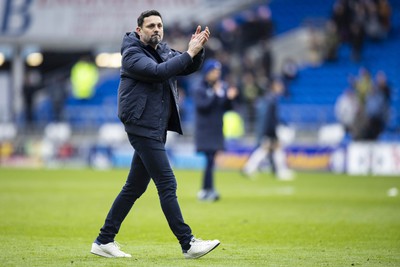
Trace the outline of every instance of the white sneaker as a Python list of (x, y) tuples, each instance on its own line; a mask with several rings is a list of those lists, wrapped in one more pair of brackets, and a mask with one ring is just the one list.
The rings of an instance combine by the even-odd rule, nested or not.
[(131, 255), (124, 252), (120, 250), (120, 245), (115, 241), (103, 245), (103, 244), (98, 245), (100, 244), (94, 243), (92, 244), (91, 253), (92, 253), (99, 256), (111, 258), (112, 257), (131, 257)]
[(277, 179), (283, 181), (290, 181), (294, 180), (294, 175), (293, 171), (292, 171), (288, 169), (282, 169), (284, 170), (279, 170), (277, 173)]
[(197, 195), (198, 199), (198, 200), (208, 202), (214, 202), (220, 199), (220, 197), (218, 193), (215, 190), (211, 189), (201, 189), (203, 190), (199, 191)]
[(200, 190), (197, 194), (197, 198), (200, 200), (201, 200), (205, 199), (208, 193), (208, 191), (204, 189)]
[(188, 259), (195, 259), (203, 256), (210, 252), (214, 249), (220, 244), (220, 240), (205, 240), (197, 239), (193, 237), (190, 243), (190, 249), (185, 252), (183, 252), (185, 258)]

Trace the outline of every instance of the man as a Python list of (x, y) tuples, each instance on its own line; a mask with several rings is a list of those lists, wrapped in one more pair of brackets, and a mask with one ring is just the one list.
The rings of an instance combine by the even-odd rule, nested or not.
[(195, 140), (197, 151), (204, 153), (206, 159), (206, 163), (203, 174), (202, 190), (197, 194), (200, 201), (216, 201), (220, 198), (214, 187), (214, 169), (215, 157), (218, 151), (224, 150), (223, 119), (224, 113), (233, 107), (233, 100), (238, 96), (238, 91), (236, 87), (229, 87), (226, 83), (221, 80), (221, 63), (214, 59), (208, 59), (204, 64), (202, 71), (203, 73), (203, 80), (198, 88), (195, 90), (194, 97), (196, 109)]
[(175, 75), (186, 75), (194, 72), (200, 67), (204, 58), (204, 45), (208, 40), (210, 32), (207, 26), (204, 31), (198, 26), (188, 45), (188, 50), (183, 53), (173, 50), (165, 43), (161, 42), (163, 38), (163, 21), (159, 12), (154, 10), (142, 12), (138, 19), (136, 31), (125, 35), (122, 44), (122, 62), (120, 83), (118, 91), (118, 115), (125, 127), (129, 140), (135, 151), (133, 157), (130, 171), (124, 186), (111, 207), (100, 233), (92, 245), (91, 253), (105, 257), (131, 257), (131, 255), (121, 251), (114, 239), (119, 230), (122, 223), (135, 202), (145, 191), (152, 177), (157, 188), (162, 209), (170, 228), (179, 241), (185, 258), (198, 258), (208, 253), (220, 244), (219, 240), (205, 241), (194, 238), (190, 227), (184, 222), (177, 199), (176, 192), (177, 186), (175, 177), (168, 160), (165, 147), (167, 129), (182, 134), (178, 104), (178, 94)]
[(251, 154), (242, 169), (242, 174), (249, 176), (253, 175), (259, 168), (261, 163), (264, 159), (267, 159), (271, 169), (271, 173), (277, 178), (283, 180), (291, 180), (293, 176), (292, 172), (285, 166), (283, 153), (279, 148), (279, 142), (277, 132), (279, 123), (278, 104), (279, 97), (283, 94), (284, 90), (283, 82), (279, 79), (272, 79), (270, 90), (265, 93), (265, 95), (260, 98), (259, 107), (259, 118), (260, 120), (259, 131), (257, 139), (257, 148)]

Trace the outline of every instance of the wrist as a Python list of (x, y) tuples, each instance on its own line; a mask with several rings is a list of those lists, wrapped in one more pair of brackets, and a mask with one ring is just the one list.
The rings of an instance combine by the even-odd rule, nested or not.
[(196, 54), (192, 51), (188, 50), (187, 52), (190, 56), (191, 58), (195, 57)]

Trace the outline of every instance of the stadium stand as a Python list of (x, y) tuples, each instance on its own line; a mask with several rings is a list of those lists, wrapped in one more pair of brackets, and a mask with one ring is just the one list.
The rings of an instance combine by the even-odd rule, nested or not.
[[(400, 16), (400, 3), (396, 1), (389, 1), (392, 8), (392, 29), (387, 39), (380, 41), (374, 41), (367, 39), (364, 46), (362, 58), (359, 62), (355, 62), (350, 59), (350, 48), (348, 44), (341, 45), (338, 52), (338, 60), (334, 62), (327, 62), (317, 67), (310, 67), (301, 69), (297, 79), (292, 82), (290, 89), (290, 98), (282, 100), (282, 118), (285, 122), (298, 125), (315, 126), (336, 122), (334, 114), (334, 104), (337, 98), (347, 85), (347, 76), (357, 74), (360, 67), (367, 67), (373, 74), (382, 69), (387, 75), (392, 90), (391, 101), (391, 115), (385, 133), (381, 135), (381, 139), (399, 139), (400, 115), (400, 77), (399, 73), (400, 61), (400, 53), (398, 49), (400, 45)], [(308, 18), (315, 17), (329, 18), (334, 1), (298, 1), (285, 0), (281, 1), (272, 1), (270, 6), (274, 19), (276, 33), (281, 33), (299, 26)]]
[[(366, 66), (373, 74), (380, 70), (384, 70), (388, 77), (392, 89), (391, 112), (390, 120), (383, 138), (391, 139), (398, 133), (400, 125), (400, 76), (398, 71), (400, 67), (400, 53), (398, 49), (400, 45), (400, 36), (399, 32), (400, 24), (400, 2), (394, 0), (390, 2), (392, 9), (392, 30), (387, 39), (379, 42), (366, 41), (361, 61), (357, 62), (350, 60), (350, 48), (348, 44), (341, 45), (338, 52), (338, 60), (334, 62), (327, 62), (320, 65), (300, 69), (298, 78), (291, 83), (289, 97), (282, 100), (282, 118), (285, 123), (316, 127), (326, 124), (336, 123), (334, 112), (334, 104), (338, 96), (347, 86), (347, 78), (349, 74), (356, 75), (360, 66)], [(68, 122), (70, 122), (73, 128), (78, 128), (90, 125), (96, 128), (105, 123), (118, 121), (116, 109), (118, 81), (118, 74), (114, 73), (101, 80), (97, 86), (94, 97), (90, 100), (82, 101), (69, 97), (66, 104), (65, 114)], [(304, 22), (311, 18), (326, 19), (331, 15), (334, 0), (325, 0), (321, 1), (307, 0), (300, 1), (292, 0), (276, 0), (270, 2), (269, 6), (271, 10), (274, 24), (274, 34), (278, 35), (293, 29), (304, 26)], [(49, 109), (48, 103), (44, 102), (37, 112), (41, 114), (50, 114), (50, 112), (42, 112)], [(191, 109), (192, 102), (189, 95), (186, 101), (187, 110)]]

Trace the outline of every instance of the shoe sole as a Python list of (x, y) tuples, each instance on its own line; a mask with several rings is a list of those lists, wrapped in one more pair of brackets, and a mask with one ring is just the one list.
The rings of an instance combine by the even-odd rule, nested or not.
[(105, 252), (100, 248), (98, 246), (92, 245), (92, 248), (90, 252), (95, 255), (108, 258), (128, 258), (132, 257), (128, 254), (125, 256), (119, 256), (121, 257), (114, 256), (106, 252)]
[(207, 251), (203, 254), (199, 255), (195, 257), (187, 257), (187, 255), (185, 255), (185, 258), (188, 259), (197, 259), (201, 257), (206, 255), (212, 251), (220, 245), (220, 242), (218, 243), (213, 247), (209, 250)]

